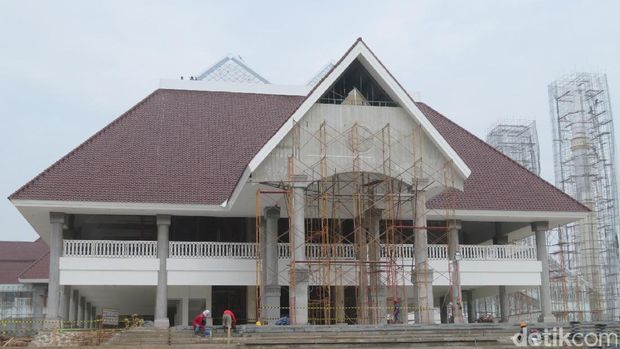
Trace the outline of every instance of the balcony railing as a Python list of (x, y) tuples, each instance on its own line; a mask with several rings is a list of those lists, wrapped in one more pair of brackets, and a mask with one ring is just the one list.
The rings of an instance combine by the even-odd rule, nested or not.
[(517, 245), (461, 245), (460, 248), (462, 259), (467, 260), (536, 260), (536, 251), (534, 247)]
[[(128, 258), (157, 258), (157, 241), (122, 241), (100, 240), (64, 240), (63, 255), (67, 257), (105, 257)], [(256, 259), (258, 255), (256, 243), (214, 242), (192, 242), (172, 241), (169, 245), (169, 258), (219, 258)], [(534, 247), (515, 245), (460, 245), (460, 256), (462, 260), (536, 260), (536, 252)], [(358, 255), (357, 246), (352, 244), (306, 244), (306, 259), (313, 259), (354, 260)], [(390, 246), (383, 244), (379, 246), (381, 258), (414, 259), (415, 255), (415, 248), (412, 244), (394, 245)], [(429, 244), (428, 249), (428, 255), (430, 260), (444, 260), (448, 258), (448, 252), (447, 245)], [(286, 243), (279, 243), (277, 249), (279, 259), (290, 259), (290, 245)]]
[(131, 258), (157, 258), (157, 241), (126, 241), (104, 240), (64, 240), (63, 251), (63, 256), (70, 257), (108, 257)]
[(188, 242), (175, 241), (170, 242), (169, 251), (169, 257), (172, 258), (222, 258), (220, 257), (243, 259), (256, 259), (257, 256), (255, 243), (214, 242)]

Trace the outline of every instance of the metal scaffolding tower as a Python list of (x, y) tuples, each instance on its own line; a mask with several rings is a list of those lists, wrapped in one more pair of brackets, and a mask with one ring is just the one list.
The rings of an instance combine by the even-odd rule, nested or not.
[(555, 275), (564, 289), (557, 292), (565, 298), (562, 302), (564, 306), (561, 318), (573, 320), (617, 320), (620, 315), (620, 296), (618, 280), (619, 263), (618, 246), (618, 200), (615, 163), (613, 119), (606, 76), (602, 74), (574, 73), (551, 83), (549, 87), (549, 97), (553, 135), (555, 175), (556, 186), (590, 208), (592, 212), (587, 218), (559, 229), (557, 233), (557, 253), (553, 254), (558, 264), (568, 267), (566, 271)]
[[(537, 175), (540, 175), (540, 152), (536, 126), (536, 122), (532, 120), (502, 120), (493, 125), (487, 133), (486, 142), (502, 153)], [(540, 313), (539, 294), (539, 288), (528, 288), (509, 294), (509, 316), (516, 320), (537, 321)], [(475, 305), (477, 314), (490, 314), (494, 317), (499, 317), (499, 306), (500, 302), (499, 295), (494, 295), (478, 300)], [(533, 235), (516, 242), (528, 246), (535, 246), (535, 238)]]
[(493, 126), (491, 130), (487, 133), (486, 142), (496, 149), (528, 169), (532, 172), (538, 175), (540, 174), (540, 161), (538, 140), (535, 121), (502, 121)]

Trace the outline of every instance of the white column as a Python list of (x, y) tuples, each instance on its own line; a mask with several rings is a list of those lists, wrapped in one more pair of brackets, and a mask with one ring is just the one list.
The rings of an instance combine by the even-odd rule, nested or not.
[(171, 222), (171, 216), (167, 215), (157, 215), (158, 238), (157, 243), (157, 252), (159, 260), (158, 282), (156, 292), (155, 320), (153, 325), (157, 328), (167, 328), (171, 325), (167, 316), (167, 303), (168, 299), (167, 292), (167, 263), (169, 244), (169, 229)]
[(213, 323), (213, 317), (216, 316), (221, 316), (221, 314), (215, 314), (213, 313), (212, 300), (212, 286), (206, 286), (205, 295), (205, 305), (207, 310), (208, 308), (211, 312), (211, 316), (207, 320), (207, 325), (212, 327)]
[(422, 324), (433, 324), (434, 303), (432, 287), (433, 271), (430, 267), (428, 256), (428, 252), (426, 206), (426, 195), (425, 191), (416, 191), (415, 233), (415, 267), (413, 273), (413, 278), (415, 282), (416, 316), (416, 322)]
[(447, 222), (448, 224), (448, 254), (451, 271), (451, 285), (450, 300), (452, 307), (450, 310), (452, 314), (454, 323), (460, 324), (464, 323), (463, 313), (462, 296), (461, 290), (459, 257), (460, 253), (459, 234), (459, 230), (461, 229), (462, 225), (460, 220), (452, 220)]
[(61, 254), (63, 234), (63, 227), (65, 223), (65, 217), (64, 213), (54, 212), (50, 212), (50, 222), (52, 227), (49, 238), (50, 256), (48, 289), (47, 308), (47, 312), (46, 319), (51, 320), (56, 320), (60, 318), (60, 309), (61, 293), (59, 281), (59, 259)]
[(189, 297), (186, 293), (181, 300), (181, 321), (182, 321), (181, 325), (186, 326), (190, 325), (189, 304)]
[(278, 227), (278, 220), (280, 217), (280, 208), (276, 206), (264, 208), (264, 222), (265, 220), (263, 239), (264, 248), (265, 254), (262, 261), (262, 271), (264, 275), (263, 296), (261, 306), (261, 315), (262, 321), (268, 324), (274, 324), (280, 317), (280, 303), (281, 289), (278, 278), (278, 251), (277, 247)]
[[(305, 194), (307, 177), (304, 175), (293, 175), (293, 182), (292, 213), (290, 231), (291, 238), (294, 243), (294, 247), (291, 253), (296, 261), (306, 261), (305, 226)], [(294, 269), (290, 272), (295, 274), (290, 276), (295, 278), (294, 290), (290, 290), (294, 296), (294, 307), (292, 316), (293, 324), (298, 325), (308, 324), (308, 282), (309, 276), (307, 264), (301, 263), (294, 263)]]
[(532, 225), (532, 229), (535, 233), (536, 238), (537, 258), (542, 264), (540, 294), (541, 316), (540, 321), (545, 322), (555, 322), (555, 318), (552, 313), (551, 303), (550, 284), (549, 264), (547, 247), (546, 244), (546, 238), (545, 234), (548, 229), (548, 222), (534, 222)]

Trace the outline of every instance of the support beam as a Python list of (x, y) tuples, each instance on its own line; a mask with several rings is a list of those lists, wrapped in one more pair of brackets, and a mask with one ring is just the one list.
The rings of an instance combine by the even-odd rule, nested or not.
[(291, 242), (293, 242), (293, 250), (291, 254), (295, 262), (291, 271), (294, 282), (292, 289), (290, 291), (293, 295), (291, 304), (293, 312), (292, 312), (293, 325), (303, 325), (308, 323), (308, 294), (309, 278), (308, 265), (303, 263), (298, 263), (295, 261), (306, 261), (306, 251), (305, 216), (305, 196), (307, 176), (303, 175), (293, 175), (292, 192), (292, 213), (290, 231)]
[(467, 290), (469, 291), (464, 291), (466, 295), (467, 299), (467, 319), (468, 323), (475, 323), (476, 321), (476, 316), (475, 311), (473, 294), (473, 290)]
[[(415, 227), (414, 231), (415, 237), (415, 266), (412, 277), (415, 282), (414, 286), (416, 303), (416, 323), (425, 324), (433, 324), (433, 315), (434, 311), (432, 285), (433, 275), (433, 271), (430, 267), (428, 256), (427, 222), (426, 211), (426, 192), (422, 190), (416, 191), (415, 206)], [(422, 189), (425, 185), (419, 185)]]
[(205, 301), (205, 308), (210, 310), (211, 311), (211, 315), (207, 320), (207, 326), (213, 326), (213, 317), (216, 316), (220, 316), (220, 314), (218, 314), (214, 315), (213, 311), (212, 292), (212, 286), (208, 285), (210, 286), (206, 286)]
[(186, 293), (181, 300), (181, 325), (186, 326), (191, 325), (190, 321), (189, 306), (189, 297), (187, 293)]
[(541, 313), (541, 317), (539, 320), (542, 322), (555, 322), (555, 318), (552, 313), (551, 303), (550, 284), (549, 264), (547, 247), (546, 244), (546, 231), (549, 229), (548, 222), (536, 222), (532, 223), (532, 231), (535, 233), (536, 239), (537, 257), (542, 266), (541, 276), (540, 297)]
[(98, 327), (97, 318), (97, 310), (96, 306), (92, 305), (91, 312), (91, 317), (92, 321), (91, 324), (91, 328), (96, 328)]
[(85, 326), (84, 325), (86, 320), (86, 301), (84, 296), (81, 296), (80, 299), (79, 306), (78, 323), (76, 327), (80, 328)]
[(72, 296), (71, 286), (67, 285), (66, 285), (62, 287), (63, 298), (62, 299), (62, 317), (64, 321), (69, 321), (70, 319), (71, 294)]
[(48, 291), (46, 320), (58, 320), (60, 317), (60, 309), (61, 293), (59, 281), (60, 272), (59, 271), (59, 261), (61, 253), (63, 236), (63, 227), (65, 223), (65, 214), (58, 212), (50, 212), (50, 222), (52, 227), (49, 238), (50, 255)]
[(510, 313), (509, 301), (508, 292), (507, 294), (506, 286), (499, 286), (499, 296), (500, 318), (500, 322), (505, 323), (509, 322), (509, 311)]
[(265, 208), (264, 213), (265, 229), (262, 242), (265, 253), (262, 263), (262, 271), (264, 275), (264, 281), (265, 281), (263, 293), (261, 317), (263, 322), (270, 324), (274, 324), (280, 317), (280, 303), (281, 289), (278, 278), (278, 248), (277, 244), (278, 232), (278, 221), (280, 217), (280, 208), (275, 206)]
[(254, 324), (257, 320), (257, 291), (256, 286), (249, 285), (251, 286), (247, 286), (246, 297), (247, 314), (248, 324)]
[[(368, 228), (369, 240), (368, 249), (369, 253), (368, 257), (371, 262), (370, 267), (370, 299), (371, 301), (369, 315), (370, 324), (387, 324), (387, 296), (386, 287), (381, 281), (381, 268), (378, 263), (381, 259), (380, 253), (381, 249), (380, 232), (380, 222), (383, 212), (381, 209), (372, 208), (367, 211), (366, 216), (368, 220)], [(396, 295), (390, 295), (392, 298)]]
[[(339, 285), (334, 287), (335, 291), (335, 318), (336, 324), (341, 324), (345, 323), (345, 290), (344, 286)], [(342, 275), (342, 271), (338, 271), (337, 275)], [(341, 266), (338, 268), (342, 268)]]
[(90, 328), (92, 324), (92, 312), (91, 314), (92, 309), (92, 305), (90, 302), (86, 302), (85, 309), (85, 319), (84, 328)]
[(80, 297), (79, 292), (77, 289), (72, 290), (71, 299), (70, 320), (72, 324), (72, 326), (76, 326), (79, 316), (79, 303)]
[(450, 300), (451, 306), (449, 312), (453, 320), (453, 323), (460, 324), (464, 323), (462, 298), (460, 268), (460, 255), (459, 232), (461, 229), (462, 225), (460, 220), (451, 220), (447, 222), (448, 224), (448, 256), (451, 270), (450, 271), (451, 280), (450, 281)]
[(157, 239), (157, 252), (159, 261), (158, 282), (156, 292), (155, 319), (154, 324), (155, 328), (168, 328), (170, 324), (167, 314), (167, 303), (168, 299), (167, 292), (167, 262), (169, 246), (169, 230), (171, 222), (171, 216), (167, 215), (158, 215), (156, 216), (158, 230)]

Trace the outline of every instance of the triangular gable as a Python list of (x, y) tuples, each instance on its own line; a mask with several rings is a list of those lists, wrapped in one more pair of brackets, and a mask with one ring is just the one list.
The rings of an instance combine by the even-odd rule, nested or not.
[(201, 74), (195, 79), (199, 80), (225, 82), (271, 84), (269, 81), (257, 73), (239, 59), (232, 57), (225, 57)]
[(259, 166), (290, 131), (295, 122), (299, 121), (336, 81), (352, 63), (358, 60), (371, 75), (376, 82), (381, 85), (382, 89), (420, 125), (428, 137), (447, 159), (451, 160), (458, 175), (465, 179), (470, 175), (471, 171), (464, 162), (450, 146), (418, 108), (411, 98), (398, 82), (394, 78), (361, 39), (360, 37), (332, 69), (311, 91), (304, 101), (292, 115), (260, 150), (248, 165), (250, 172), (256, 170)]

